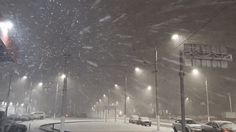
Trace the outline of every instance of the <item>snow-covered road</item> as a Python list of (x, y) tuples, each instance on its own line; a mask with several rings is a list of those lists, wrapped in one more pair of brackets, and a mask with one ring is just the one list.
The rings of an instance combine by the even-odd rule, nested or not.
[[(154, 124), (152, 127), (148, 127), (132, 124), (127, 123), (125, 124), (122, 122), (101, 122), (96, 121), (92, 122), (85, 122), (73, 123), (69, 123), (65, 125), (65, 130), (73, 132), (154, 132), (156, 131), (156, 127)], [(165, 127), (161, 127), (161, 131), (159, 132), (171, 132), (174, 131), (170, 128)], [(60, 125), (56, 125), (55, 128), (60, 129)]]
[[(79, 122), (71, 123), (66, 123), (65, 128), (65, 130), (73, 132), (155, 132), (156, 130), (156, 126), (154, 125), (150, 127), (148, 127), (132, 124), (126, 123), (126, 124), (122, 122), (124, 121), (113, 122), (115, 121), (104, 122), (104, 120), (90, 119), (68, 119), (65, 121), (70, 122), (77, 121)], [(51, 123), (55, 123), (61, 121), (58, 119), (45, 119), (43, 120), (37, 120), (25, 122), (24, 122), (20, 124), (25, 124), (28, 128), (28, 132), (42, 132), (39, 128), (41, 125)], [(173, 132), (172, 128), (165, 127), (161, 127), (161, 128), (160, 132)], [(60, 124), (55, 125), (56, 130), (57, 129), (60, 129)], [(30, 126), (30, 130), (29, 128)]]

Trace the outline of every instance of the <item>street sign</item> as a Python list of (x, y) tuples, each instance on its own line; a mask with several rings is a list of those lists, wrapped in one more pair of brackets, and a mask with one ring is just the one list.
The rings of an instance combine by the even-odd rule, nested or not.
[(221, 46), (216, 46), (200, 44), (184, 44), (184, 53), (185, 65), (188, 66), (204, 67), (221, 68), (227, 68), (228, 66), (228, 62), (233, 60), (232, 57), (232, 55), (227, 53), (227, 49), (225, 47)]

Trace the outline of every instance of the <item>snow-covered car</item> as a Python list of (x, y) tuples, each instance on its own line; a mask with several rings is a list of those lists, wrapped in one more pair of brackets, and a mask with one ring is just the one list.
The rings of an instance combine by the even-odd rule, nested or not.
[(32, 115), (37, 119), (44, 119), (46, 116), (47, 115), (43, 112), (34, 112), (30, 114)]
[(16, 114), (12, 114), (8, 116), (7, 119), (9, 120), (20, 121), (20, 116)]
[(151, 121), (148, 117), (140, 117), (137, 123), (138, 124), (145, 126), (151, 126), (152, 122)]
[[(186, 118), (185, 120), (186, 124), (185, 128), (185, 132), (202, 132), (202, 125), (200, 124), (198, 124), (194, 121), (192, 119)], [(182, 131), (182, 121), (183, 120), (179, 119), (174, 122), (172, 127), (173, 127), (174, 132)]]
[(206, 123), (206, 125), (203, 125), (202, 132), (236, 132), (236, 124), (229, 121), (213, 121)]
[(139, 116), (137, 115), (132, 115), (129, 119), (129, 123), (132, 123), (137, 124), (138, 120), (139, 120)]

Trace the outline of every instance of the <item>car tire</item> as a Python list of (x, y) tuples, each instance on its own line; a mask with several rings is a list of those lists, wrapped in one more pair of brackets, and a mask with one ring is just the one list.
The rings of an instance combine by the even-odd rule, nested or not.
[(176, 128), (175, 127), (173, 128), (174, 132), (178, 132)]

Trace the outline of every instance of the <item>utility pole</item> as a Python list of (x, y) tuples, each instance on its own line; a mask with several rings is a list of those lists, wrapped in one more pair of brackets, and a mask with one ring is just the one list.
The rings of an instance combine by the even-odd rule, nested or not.
[(181, 112), (182, 132), (185, 132), (185, 98), (184, 83), (184, 62), (183, 53), (184, 52), (180, 51), (179, 58), (179, 63), (180, 67), (179, 71), (180, 83), (180, 88), (181, 104)]
[(210, 121), (210, 114), (209, 101), (209, 97), (208, 86), (208, 82), (206, 78), (205, 83), (206, 93), (206, 97), (207, 111), (207, 119), (209, 123)]
[(5, 110), (5, 120), (7, 117), (8, 110), (10, 99), (11, 85), (12, 79), (12, 74), (10, 74), (9, 82), (8, 89), (7, 98), (7, 102)]
[(64, 82), (63, 85), (62, 98), (61, 113), (61, 128), (60, 132), (65, 132), (65, 117), (67, 105), (66, 102), (67, 96), (66, 98), (67, 94), (67, 76), (68, 78), (67, 69), (67, 64), (68, 58), (71, 56), (68, 54), (64, 54), (64, 74), (66, 75), (63, 82)]
[(161, 130), (160, 129), (160, 119), (159, 110), (159, 106), (158, 91), (157, 76), (158, 69), (157, 64), (158, 56), (157, 52), (157, 48), (155, 48), (155, 90), (156, 88), (155, 95), (156, 109), (155, 113), (157, 122), (157, 131)]
[(126, 123), (127, 107), (127, 83), (128, 79), (127, 81), (127, 76), (125, 76), (125, 82), (124, 95), (124, 123)]
[(107, 103), (108, 103), (107, 106), (107, 114), (108, 112), (107, 117), (109, 120), (109, 115), (110, 105), (109, 107), (110, 103), (110, 87), (108, 90), (107, 100), (108, 98)]
[(7, 102), (4, 115), (2, 124), (0, 125), (2, 125), (1, 128), (2, 126), (1, 131), (4, 132), (5, 132), (5, 125), (7, 117), (8, 110), (10, 99), (11, 86), (12, 80), (12, 73), (10, 73), (9, 82), (7, 95), (7, 99), (6, 104)]
[(232, 105), (232, 100), (231, 95), (232, 94), (228, 93), (229, 103), (230, 108), (230, 112), (233, 112)]
[(54, 119), (56, 116), (57, 108), (57, 104), (58, 100), (57, 102), (58, 98), (59, 84), (59, 76), (57, 77), (56, 90), (55, 100), (54, 113)]
[(33, 89), (32, 85), (33, 85), (31, 80), (30, 84), (29, 89), (30, 94), (29, 92), (29, 102), (28, 113), (31, 113), (32, 105), (32, 93)]
[(115, 104), (115, 122), (117, 122), (117, 104)]

